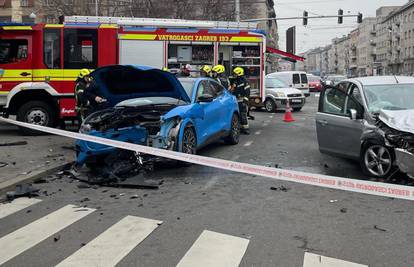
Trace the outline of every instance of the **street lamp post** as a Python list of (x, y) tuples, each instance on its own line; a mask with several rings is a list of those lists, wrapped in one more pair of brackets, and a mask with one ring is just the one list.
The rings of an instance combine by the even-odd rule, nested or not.
[(95, 0), (95, 15), (98, 16), (98, 0)]

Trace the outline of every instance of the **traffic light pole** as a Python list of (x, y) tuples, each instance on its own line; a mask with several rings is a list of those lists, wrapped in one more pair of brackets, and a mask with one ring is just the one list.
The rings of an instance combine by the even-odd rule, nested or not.
[[(279, 17), (281, 18), (275, 17), (277, 18), (264, 18), (252, 19), (242, 20), (242, 22), (255, 22), (264, 21), (281, 20), (290, 20), (303, 19), (303, 17)], [(336, 15), (330, 15), (324, 16), (326, 15), (321, 15), (319, 16), (307, 16), (308, 19), (318, 19), (333, 18), (337, 18), (340, 16)], [(358, 15), (344, 15), (341, 17), (359, 17), (363, 14), (359, 13)]]

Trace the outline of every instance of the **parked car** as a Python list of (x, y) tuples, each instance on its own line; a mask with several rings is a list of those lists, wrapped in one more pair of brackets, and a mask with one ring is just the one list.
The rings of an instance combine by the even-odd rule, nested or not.
[(310, 95), (309, 90), (309, 86), (308, 79), (306, 73), (307, 72), (295, 71), (286, 71), (284, 72), (277, 72), (269, 74), (266, 76), (269, 77), (276, 78), (282, 81), (288, 85), (288, 87), (292, 87), (300, 90), (306, 95), (304, 96), (308, 96)]
[(309, 83), (309, 88), (310, 92), (318, 92), (322, 91), (323, 88), (322, 81), (321, 77), (309, 74), (307, 75)]
[(316, 118), (316, 125), (320, 152), (359, 160), (363, 171), (367, 175), (379, 178), (387, 178), (398, 168), (403, 172), (414, 178), (414, 78), (399, 76), (381, 76), (350, 79), (339, 82), (338, 86), (325, 88), (320, 97), (319, 108)]
[(323, 83), (324, 86), (335, 86), (341, 81), (346, 79), (346, 77), (342, 75), (328, 75), (325, 79)]
[(282, 81), (276, 78), (266, 77), (266, 97), (264, 103), (265, 110), (272, 113), (278, 110), (284, 110), (287, 105), (287, 101), (289, 101), (290, 107), (295, 111), (300, 111), (306, 102), (306, 98), (302, 91), (294, 88), (290, 87)]
[[(236, 98), (227, 90), (210, 78), (185, 78), (178, 80), (173, 74), (160, 70), (142, 66), (116, 65), (97, 69), (91, 74), (99, 87), (100, 95), (107, 99), (108, 107), (103, 110), (93, 113), (87, 117), (81, 126), (81, 132), (90, 135), (181, 152), (195, 155), (198, 149), (209, 143), (222, 138), (229, 144), (235, 144), (239, 142), (240, 129), (239, 112)], [(113, 154), (119, 153), (119, 149), (89, 142), (78, 140), (76, 144), (77, 152), (77, 163), (79, 167), (85, 163), (91, 166), (95, 164), (108, 162), (113, 165), (112, 158), (120, 159)], [(133, 154), (121, 157), (136, 160)]]

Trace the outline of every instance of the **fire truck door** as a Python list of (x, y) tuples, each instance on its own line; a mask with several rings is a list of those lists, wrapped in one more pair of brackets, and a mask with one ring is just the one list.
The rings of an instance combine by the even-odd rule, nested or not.
[(19, 35), (15, 34), (0, 34), (0, 69), (2, 69), (0, 77), (0, 106), (5, 105), (7, 94), (18, 85), (25, 82), (31, 82), (33, 70), (32, 61), (33, 56), (32, 51), (32, 35), (29, 33), (20, 34)]
[(62, 29), (45, 29), (43, 33), (43, 60), (44, 68), (34, 71), (34, 81), (41, 82), (46, 82), (50, 84), (56, 91), (60, 92), (62, 87), (64, 87), (65, 82), (64, 72), (62, 66), (62, 56), (61, 49), (62, 45), (61, 40), (61, 33)]

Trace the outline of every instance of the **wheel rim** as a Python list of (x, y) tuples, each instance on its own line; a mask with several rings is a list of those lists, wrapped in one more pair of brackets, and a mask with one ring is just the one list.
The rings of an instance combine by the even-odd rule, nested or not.
[(377, 176), (383, 176), (385, 175), (391, 170), (392, 166), (392, 158), (390, 153), (388, 149), (381, 145), (375, 145), (368, 148), (365, 153), (364, 160), (365, 165), (367, 169), (372, 175)]
[(265, 103), (265, 107), (267, 111), (272, 111), (273, 109), (273, 103), (269, 100), (268, 99)]
[(182, 152), (188, 154), (195, 154), (196, 142), (196, 138), (194, 132), (191, 128), (189, 128), (185, 130), (183, 137), (183, 143)]
[(232, 126), (231, 124), (232, 130), (232, 136), (233, 140), (237, 142), (239, 141), (240, 131), (240, 125), (239, 121), (238, 116), (234, 115), (232, 121)]
[(33, 109), (27, 112), (26, 117), (26, 122), (33, 124), (44, 126), (48, 124), (49, 120), (49, 117), (46, 111), (46, 110), (39, 108), (35, 108), (37, 109)]

